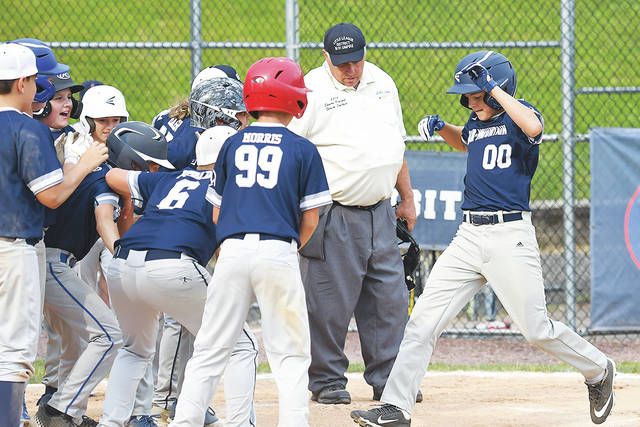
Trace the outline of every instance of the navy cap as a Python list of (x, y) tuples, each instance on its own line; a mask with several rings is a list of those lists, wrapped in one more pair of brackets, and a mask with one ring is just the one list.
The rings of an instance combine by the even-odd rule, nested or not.
[(364, 58), (366, 43), (364, 36), (360, 29), (351, 23), (339, 23), (327, 30), (324, 37), (324, 50), (329, 54), (332, 64), (336, 66), (349, 62), (356, 62), (360, 61)]
[(54, 76), (49, 77), (49, 81), (54, 85), (56, 92), (60, 91), (64, 89), (70, 89), (71, 93), (75, 93), (80, 92), (83, 88), (83, 86), (75, 83), (68, 72), (64, 72), (66, 73), (61, 73)]

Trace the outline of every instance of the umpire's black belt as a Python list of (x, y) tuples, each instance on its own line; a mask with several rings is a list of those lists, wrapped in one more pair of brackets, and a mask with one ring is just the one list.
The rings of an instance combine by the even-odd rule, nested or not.
[[(176, 251), (167, 250), (159, 249), (150, 249), (143, 252), (146, 252), (145, 257), (145, 261), (149, 261), (167, 259), (180, 259), (182, 255), (182, 252)], [(130, 251), (130, 249), (118, 246), (115, 251), (114, 257), (121, 259), (127, 259)], [(140, 250), (141, 253), (143, 250)]]
[(523, 219), (522, 212), (518, 212), (498, 214), (477, 214), (470, 212), (466, 211), (463, 213), (464, 221), (473, 225), (491, 225), (506, 222), (518, 221)]
[(372, 205), (365, 206), (359, 205), (344, 205), (336, 201), (333, 201), (333, 204), (339, 206), (352, 209), (364, 210), (368, 211), (372, 211), (374, 210), (381, 205), (384, 201), (389, 199), (384, 199)]
[(240, 239), (240, 240), (244, 239), (247, 234), (258, 234), (261, 241), (268, 240), (276, 240), (291, 243), (293, 239), (290, 237), (285, 237), (264, 233), (238, 233), (227, 237), (226, 239)]

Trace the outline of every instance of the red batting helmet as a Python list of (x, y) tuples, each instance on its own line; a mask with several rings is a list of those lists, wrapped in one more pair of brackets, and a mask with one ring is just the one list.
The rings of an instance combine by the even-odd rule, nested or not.
[(305, 87), (302, 69), (295, 61), (282, 57), (275, 58), (265, 58), (258, 61), (251, 66), (247, 72), (244, 83), (244, 99), (247, 111), (251, 113), (261, 111), (277, 111), (289, 113), (298, 118), (302, 117), (307, 105), (307, 94), (310, 90)]

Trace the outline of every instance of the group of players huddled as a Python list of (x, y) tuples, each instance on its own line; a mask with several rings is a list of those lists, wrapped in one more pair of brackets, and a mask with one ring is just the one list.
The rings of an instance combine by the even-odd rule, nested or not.
[[(248, 69), (245, 86), (234, 68), (225, 64), (206, 68), (195, 77), (188, 99), (156, 115), (151, 125), (130, 119), (124, 95), (115, 87), (96, 81), (75, 84), (68, 66), (58, 62), (50, 46), (36, 39), (20, 39), (0, 45), (1, 195), (7, 204), (0, 223), (0, 262), (2, 269), (0, 304), (4, 322), (0, 338), (0, 426), (29, 425), (30, 419), (24, 399), (25, 383), (33, 373), (41, 319), (48, 336), (43, 392), (33, 418), (41, 426), (152, 426), (172, 420), (175, 425), (214, 425), (219, 419), (209, 405), (214, 385), (205, 384), (204, 407), (189, 401), (189, 391), (175, 414), (186, 363), (194, 349), (194, 337), (207, 319), (218, 317), (228, 334), (213, 365), (225, 373), (226, 426), (256, 425), (253, 399), (257, 362), (256, 339), (244, 323), (249, 307), (227, 307), (238, 312), (231, 317), (217, 316), (224, 276), (214, 288), (207, 266), (221, 240), (238, 247), (221, 252), (229, 257), (244, 250), (242, 263), (255, 247), (264, 255), (258, 270), (269, 276), (270, 264), (278, 273), (257, 284), (248, 276), (246, 292), (252, 293), (273, 327), (298, 328), (286, 314), (263, 305), (276, 305), (280, 296), (288, 293), (292, 303), (305, 306), (297, 259), (297, 247), (310, 237), (318, 217), (318, 207), (331, 203), (322, 162), (314, 145), (285, 129), (291, 118), (301, 116), (307, 103), (302, 71), (297, 63), (285, 58), (264, 58)], [(90, 395), (105, 376), (110, 375), (100, 423), (85, 415)], [(308, 349), (273, 338), (270, 348), (297, 357), (308, 357)], [(248, 127), (251, 115), (257, 120), (245, 136), (273, 136), (273, 143), (242, 145), (242, 130)], [(306, 376), (306, 363), (290, 367), (286, 357), (278, 367), (288, 375)], [(242, 218), (236, 212), (251, 198), (260, 212)], [(285, 394), (306, 396), (306, 383), (287, 385)], [(234, 274), (238, 266), (219, 258), (220, 274)], [(216, 162), (223, 143), (238, 132), (234, 143), (224, 149), (225, 162)], [(278, 216), (265, 230), (261, 214)], [(191, 378), (190, 392), (197, 389), (198, 378)], [(288, 184), (277, 187), (278, 175)], [(220, 212), (223, 192), (227, 201)], [(261, 174), (258, 165), (272, 175)], [(227, 180), (238, 185), (224, 187)]]

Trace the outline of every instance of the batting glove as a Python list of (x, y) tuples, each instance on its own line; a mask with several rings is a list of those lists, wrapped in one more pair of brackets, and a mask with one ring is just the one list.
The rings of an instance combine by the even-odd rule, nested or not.
[(468, 74), (473, 83), (477, 86), (483, 91), (489, 93), (498, 85), (493, 79), (484, 66), (479, 63), (472, 63), (463, 68), (460, 72), (464, 74)]
[(439, 131), (444, 128), (445, 122), (440, 119), (438, 115), (427, 115), (419, 122), (418, 126), (418, 130), (423, 139), (429, 141), (434, 135), (434, 131)]
[(93, 141), (92, 137), (87, 134), (81, 134), (77, 132), (69, 132), (63, 142), (64, 144), (64, 163), (76, 164), (88, 148), (92, 145)]

